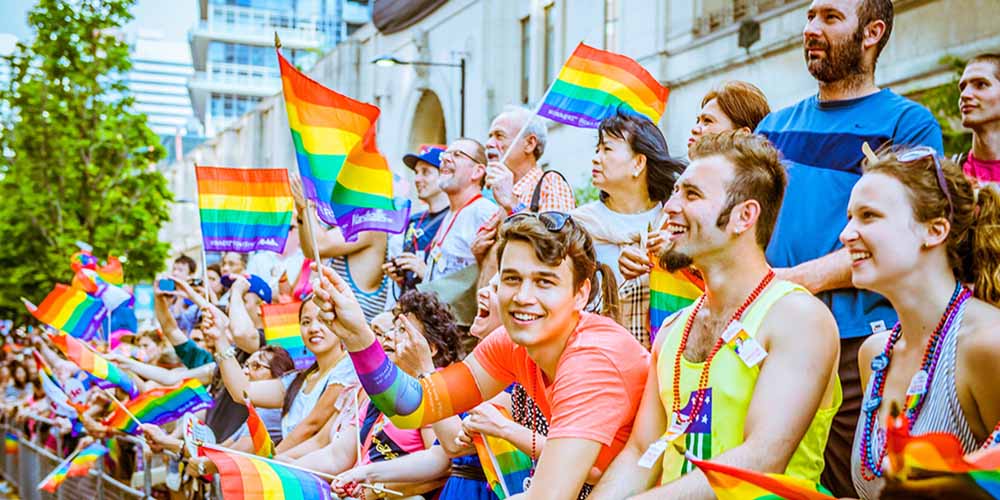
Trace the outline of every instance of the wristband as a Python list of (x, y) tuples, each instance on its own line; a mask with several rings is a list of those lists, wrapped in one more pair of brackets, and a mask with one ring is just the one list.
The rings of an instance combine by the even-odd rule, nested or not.
[(513, 215), (526, 209), (528, 207), (522, 202), (520, 202), (508, 212), (508, 216)]
[(218, 361), (229, 359), (235, 359), (236, 354), (236, 350), (234, 346), (230, 346), (222, 352), (216, 353), (215, 358)]

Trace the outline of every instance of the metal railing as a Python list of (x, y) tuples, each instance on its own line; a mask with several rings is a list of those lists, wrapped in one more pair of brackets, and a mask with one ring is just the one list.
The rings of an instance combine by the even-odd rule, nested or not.
[(321, 44), (333, 27), (330, 22), (325, 21), (317, 17), (299, 17), (291, 15), (283, 11), (227, 5), (211, 4), (209, 8), (207, 18), (199, 23), (200, 28), (211, 32), (238, 35), (261, 35), (271, 37), (276, 30), (283, 38), (291, 38)]
[(192, 78), (192, 82), (201, 82), (222, 83), (236, 85), (243, 88), (256, 88), (276, 91), (280, 89), (280, 73), (276, 67), (272, 67), (227, 63), (208, 62), (205, 71), (197, 71)]

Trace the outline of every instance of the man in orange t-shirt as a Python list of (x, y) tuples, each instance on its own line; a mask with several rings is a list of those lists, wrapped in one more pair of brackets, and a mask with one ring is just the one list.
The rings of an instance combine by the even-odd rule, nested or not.
[(374, 404), (400, 428), (418, 428), (468, 410), (501, 392), (509, 383), (518, 382), (537, 403), (550, 425), (543, 451), (532, 474), (532, 484), (520, 498), (575, 499), (594, 466), (602, 472), (623, 447), (629, 435), (645, 382), (650, 355), (624, 328), (608, 318), (583, 312), (589, 300), (596, 259), (591, 239), (566, 213), (521, 213), (509, 218), (501, 227), (498, 248), (499, 273), (498, 298), (502, 326), (488, 336), (465, 361), (414, 379), (390, 362), (369, 328), (348, 284), (331, 269), (323, 268), (315, 299), (321, 309), (320, 320), (347, 345), (360, 381)]

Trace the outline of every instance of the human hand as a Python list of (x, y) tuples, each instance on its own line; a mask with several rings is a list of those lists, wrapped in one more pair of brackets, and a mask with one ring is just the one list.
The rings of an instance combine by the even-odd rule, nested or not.
[(362, 350), (371, 345), (375, 338), (368, 325), (361, 306), (347, 282), (335, 271), (331, 268), (313, 263), (313, 269), (319, 278), (318, 282), (314, 284), (314, 295), (313, 300), (320, 309), (319, 318), (328, 328), (344, 342), (349, 351), (354, 352)]
[(418, 279), (423, 280), (426, 275), (427, 268), (422, 259), (415, 254), (407, 252), (401, 254), (395, 258), (396, 269), (398, 270), (400, 275), (402, 275), (407, 271), (413, 272)]
[(650, 259), (656, 259), (663, 252), (668, 249), (673, 245), (669, 238), (669, 232), (665, 230), (649, 232), (646, 239), (646, 251)]
[(629, 280), (634, 279), (649, 273), (654, 268), (650, 260), (646, 251), (638, 246), (631, 245), (622, 249), (618, 259), (619, 269), (624, 279)]
[(510, 424), (514, 422), (506, 417), (491, 403), (484, 403), (471, 410), (462, 425), (464, 430), (469, 433), (479, 433), (500, 438), (504, 438), (507, 436)]
[(291, 192), (297, 212), (298, 211), (304, 210), (307, 206), (306, 196), (305, 198), (303, 184), (301, 178), (297, 175), (289, 175), (289, 181)]
[(413, 322), (405, 315), (400, 314), (395, 321), (396, 331), (394, 348), (395, 356), (395, 362), (399, 368), (412, 376), (418, 376), (422, 374), (433, 372), (435, 368), (430, 347), (426, 339)]
[(486, 174), (485, 185), (492, 190), (494, 198), (498, 204), (508, 212), (515, 206), (515, 199), (513, 193), (513, 173), (507, 166), (497, 161), (487, 163), (486, 170)]
[(231, 295), (229, 296), (244, 296), (250, 289), (250, 284), (246, 277), (241, 275), (228, 275), (233, 281), (230, 287)]
[[(477, 233), (471, 245), (471, 252), (480, 265), (488, 256), (490, 251), (497, 241), (498, 229), (499, 223), (492, 220), (498, 217), (494, 215)], [(504, 212), (496, 212), (499, 214)]]

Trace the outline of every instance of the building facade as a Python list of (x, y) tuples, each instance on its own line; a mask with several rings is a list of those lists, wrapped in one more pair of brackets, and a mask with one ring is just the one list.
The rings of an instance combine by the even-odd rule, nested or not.
[[(409, 172), (401, 162), (402, 155), (425, 143), (444, 143), (457, 137), (462, 113), (459, 72), (456, 68), (401, 65), (385, 68), (370, 63), (380, 56), (392, 56), (403, 61), (467, 62), (465, 116), (467, 135), (484, 141), (491, 119), (508, 104), (537, 105), (566, 58), (580, 42), (632, 56), (672, 90), (661, 125), (674, 156), (682, 156), (704, 92), (727, 79), (747, 80), (761, 87), (776, 110), (816, 92), (816, 84), (805, 68), (801, 34), (810, 0), (447, 0), (412, 1), (429, 7), (430, 13), (389, 34), (366, 24), (323, 57), (307, 72), (321, 83), (345, 94), (381, 107), (377, 142), (399, 179), (397, 195), (408, 196)], [(996, 0), (895, 0), (896, 17), (891, 39), (879, 60), (875, 83), (907, 95), (951, 81), (951, 69), (940, 62), (944, 55), (967, 57), (982, 51), (1000, 51), (1000, 31), (995, 20)], [(271, 95), (192, 152), (175, 168), (185, 173), (174, 186), (178, 193), (194, 193), (192, 162), (236, 166), (281, 166), (297, 171), (281, 95)], [(576, 187), (589, 183), (590, 163), (597, 133), (552, 123), (543, 163), (564, 173)], [(376, 4), (375, 23), (379, 24), (380, 11)]]
[(127, 76), (127, 84), (135, 100), (134, 110), (146, 114), (149, 127), (162, 138), (178, 135), (201, 136), (201, 127), (194, 115), (187, 91), (187, 81), (193, 74), (190, 53), (186, 44), (182, 43), (165, 41), (162, 33), (146, 30), (139, 30), (125, 36), (130, 48), (132, 67)]

